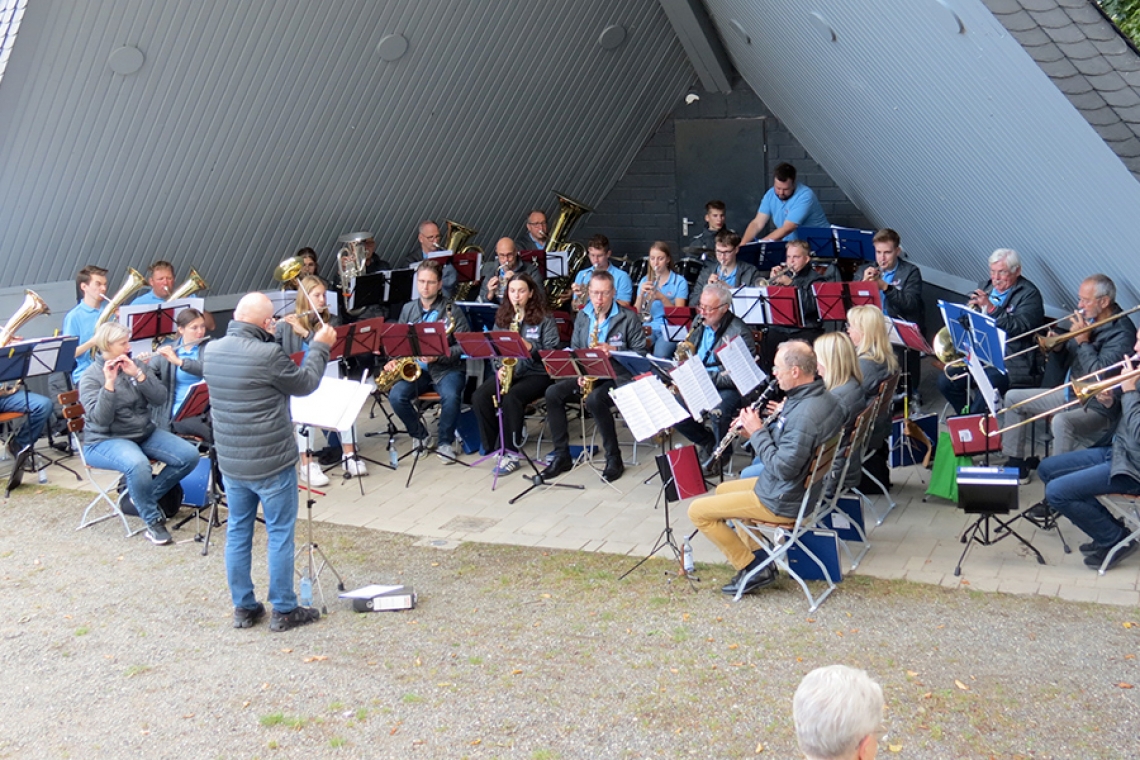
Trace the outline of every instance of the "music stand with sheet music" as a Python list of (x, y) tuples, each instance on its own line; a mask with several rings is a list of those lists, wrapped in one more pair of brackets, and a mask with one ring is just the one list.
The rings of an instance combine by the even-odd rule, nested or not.
[(682, 485), (690, 496), (707, 491), (693, 445), (675, 451), (689, 453), (682, 459), (689, 464), (682, 468), (684, 478), (678, 479), (678, 473), (669, 468), (662, 468), (661, 459), (669, 460), (671, 454), (681, 458), (668, 448), (668, 437), (662, 433), (691, 416), (657, 377), (650, 375), (638, 379), (619, 388), (612, 389), (610, 394), (638, 442), (657, 436), (660, 442), (661, 455), (657, 458), (662, 477), (662, 485), (653, 509), (665, 499), (664, 527), (648, 554), (622, 575), (619, 580), (627, 576), (665, 547), (670, 547), (681, 568), (681, 572), (691, 583), (694, 579), (684, 571), (683, 551), (674, 538), (669, 509), (670, 495), (680, 498), (677, 487)]
[(813, 282), (812, 289), (817, 301), (819, 318), (823, 321), (832, 321), (843, 322), (847, 321), (847, 312), (856, 306), (870, 305), (881, 311), (882, 307), (881, 293), (876, 283), (864, 281), (853, 281), (849, 282)]
[(498, 304), (467, 301), (463, 301), (453, 304), (461, 309), (467, 319), (470, 332), (487, 332), (496, 330), (495, 320), (499, 308)]
[(756, 241), (739, 247), (737, 255), (737, 261), (743, 261), (751, 264), (759, 270), (770, 271), (772, 267), (786, 262), (786, 241)]
[[(530, 353), (518, 332), (510, 331), (496, 331), (492, 332), (475, 332), (455, 333), (454, 337), (461, 347), (467, 359), (504, 359), (511, 358), (518, 360), (527, 358)], [(492, 491), (497, 488), (498, 471), (503, 459), (509, 456), (521, 459), (521, 455), (516, 449), (509, 447), (505, 438), (502, 404), (502, 390), (499, 370), (492, 364), (495, 386), (494, 403), (498, 425), (499, 437), (499, 448), (482, 456), (470, 464), (474, 466), (494, 457), (497, 465), (493, 474)]]

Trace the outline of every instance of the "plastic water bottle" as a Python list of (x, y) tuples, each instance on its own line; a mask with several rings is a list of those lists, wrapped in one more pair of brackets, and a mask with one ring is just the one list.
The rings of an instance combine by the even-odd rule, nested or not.
[(398, 468), (399, 457), (396, 448), (391, 441), (388, 448), (390, 466), (394, 470)]
[(695, 567), (692, 548), (689, 539), (686, 537), (683, 542), (683, 568), (686, 575), (690, 575), (694, 573)]
[(41, 469), (37, 471), (38, 481), (41, 484), (48, 484), (48, 479), (46, 469)]
[(304, 607), (310, 607), (313, 602), (313, 595), (312, 582), (307, 572), (301, 577), (300, 590), (300, 605)]

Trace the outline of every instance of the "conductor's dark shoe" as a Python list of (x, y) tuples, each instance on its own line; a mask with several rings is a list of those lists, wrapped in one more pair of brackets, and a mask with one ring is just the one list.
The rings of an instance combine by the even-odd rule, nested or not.
[(233, 627), (239, 629), (250, 628), (265, 616), (265, 606), (259, 601), (255, 608), (235, 607), (233, 613)]
[(1046, 520), (1053, 514), (1053, 510), (1045, 500), (1041, 500), (1026, 510), (1024, 514), (1026, 518), (1033, 520)]
[(320, 616), (319, 609), (298, 606), (288, 613), (281, 613), (276, 610), (273, 611), (270, 626), (270, 630), (274, 632), (283, 632), (299, 626), (305, 625), (319, 620)]
[(544, 470), (540, 473), (540, 477), (544, 480), (552, 480), (563, 474), (573, 470), (573, 461), (568, 453), (561, 452), (557, 452)]
[(613, 482), (620, 478), (624, 472), (624, 465), (623, 460), (619, 457), (607, 457), (605, 467), (601, 477), (607, 482)]

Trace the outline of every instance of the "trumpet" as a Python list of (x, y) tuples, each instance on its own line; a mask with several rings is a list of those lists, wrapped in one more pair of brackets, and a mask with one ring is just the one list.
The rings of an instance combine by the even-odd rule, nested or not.
[(790, 281), (786, 284), (791, 284), (791, 279), (793, 276), (790, 272), (788, 266), (785, 264), (778, 264), (770, 270), (768, 281), (772, 285), (779, 285), (783, 284), (775, 281), (786, 277)]
[(1083, 382), (1084, 379), (1118, 367), (1130, 366), (1132, 362), (1140, 360), (1140, 355), (1135, 355), (1115, 364), (1059, 386), (1018, 403), (1004, 410), (1008, 411), (1070, 385), (1076, 398), (1058, 405), (1054, 408), (991, 432), (982, 429), (985, 434), (992, 437), (1052, 415), (1077, 404), (1085, 406), (1100, 393), (1111, 390), (1128, 381), (1140, 378), (1140, 366), (1116, 376), (1093, 382)]
[[(706, 469), (718, 460), (723, 453), (730, 447), (744, 426), (737, 418), (730, 426), (728, 431), (718, 444), (711, 455), (701, 466)], [(763, 408), (779, 389), (778, 381), (773, 377), (756, 400), (748, 408), (755, 410)], [(762, 426), (768, 424), (779, 412), (778, 410), (764, 417)]]
[(650, 282), (651, 287), (643, 293), (639, 315), (643, 323), (649, 323), (652, 319), (652, 306), (656, 298), (658, 290), (658, 283), (656, 271), (651, 271), (649, 275), (653, 278)]

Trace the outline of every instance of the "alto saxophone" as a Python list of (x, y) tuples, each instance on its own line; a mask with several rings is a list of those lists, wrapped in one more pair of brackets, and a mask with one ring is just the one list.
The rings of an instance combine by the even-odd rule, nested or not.
[(379, 392), (384, 393), (389, 392), (398, 380), (405, 380), (413, 383), (420, 377), (422, 370), (414, 357), (404, 357), (396, 361), (396, 365), (389, 371), (382, 371), (373, 378)]
[[(597, 315), (592, 329), (588, 346), (590, 348), (597, 347), (600, 343), (600, 331), (602, 320), (601, 316)], [(584, 403), (591, 393), (598, 378), (595, 376), (587, 375), (582, 377), (582, 400)]]
[[(513, 379), (513, 374), (519, 360), (514, 357), (508, 357), (503, 359), (498, 371), (499, 391), (499, 396), (503, 396), (507, 394), (511, 386)], [(521, 332), (521, 328), (524, 314), (524, 309), (517, 305), (514, 317), (510, 325), (509, 330), (513, 332)], [(496, 398), (494, 403), (498, 404), (498, 399)]]
[(677, 346), (674, 356), (674, 360), (677, 364), (681, 364), (690, 359), (696, 351), (696, 347), (695, 340), (699, 330), (703, 327), (703, 318), (698, 314), (694, 319), (690, 331), (684, 340)]

